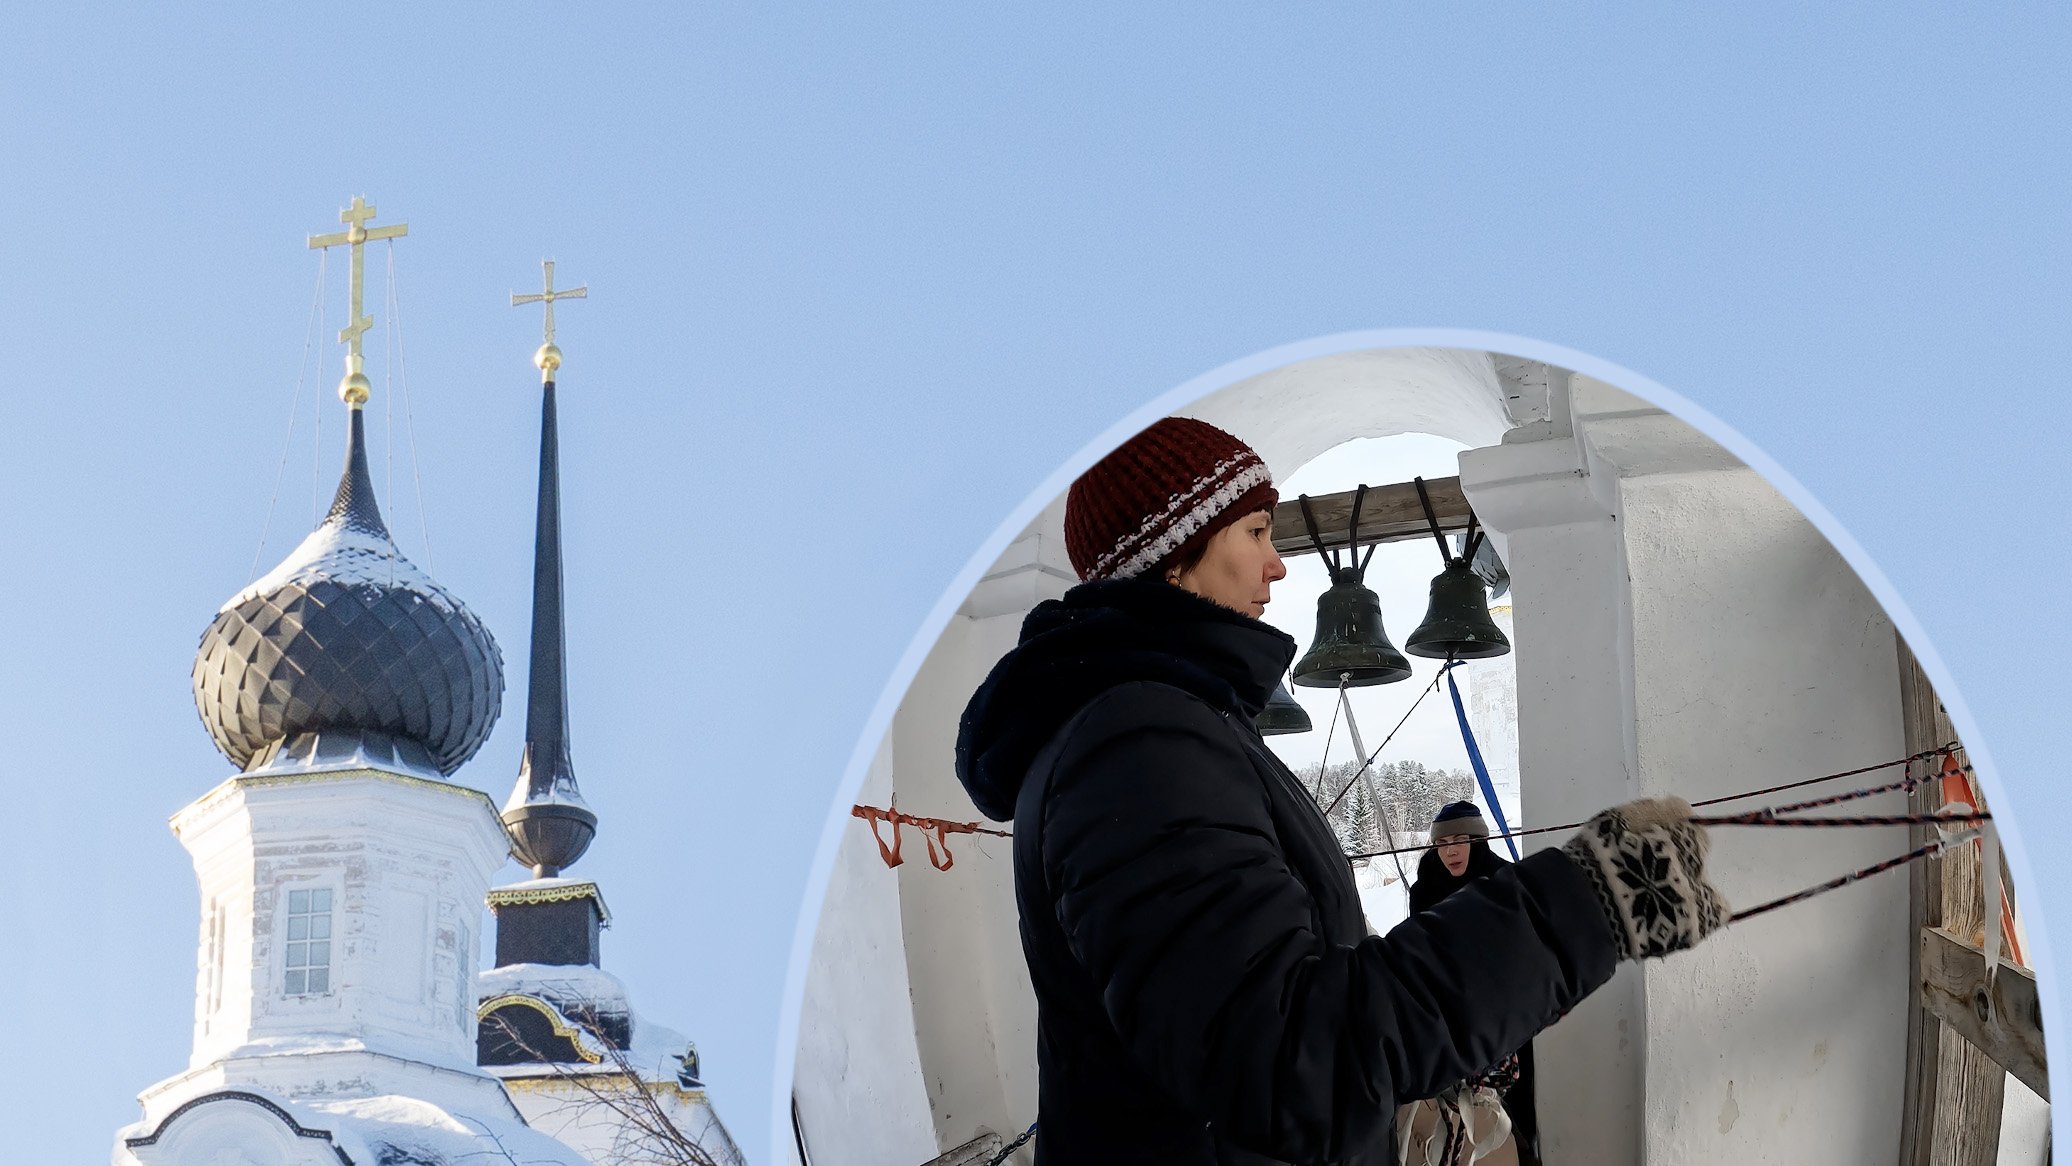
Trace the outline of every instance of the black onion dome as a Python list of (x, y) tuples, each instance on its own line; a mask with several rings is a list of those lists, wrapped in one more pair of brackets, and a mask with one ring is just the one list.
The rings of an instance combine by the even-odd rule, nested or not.
[(503, 683), (501, 655), (491, 634), (464, 605), (401, 554), (382, 521), (367, 468), (361, 411), (351, 410), (346, 465), (330, 514), (285, 561), (226, 603), (202, 637), (191, 678), (198, 711), (219, 749), (243, 770), (264, 764), (283, 751), (312, 753), (317, 739), (352, 739), (405, 759), (422, 757), (449, 776), (481, 747), (499, 715)]

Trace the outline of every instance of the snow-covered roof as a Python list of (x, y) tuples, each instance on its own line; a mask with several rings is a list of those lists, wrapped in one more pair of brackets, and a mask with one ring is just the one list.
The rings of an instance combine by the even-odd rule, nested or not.
[(532, 1166), (596, 1166), (571, 1147), (529, 1126), (509, 1112), (477, 1115), (415, 1097), (382, 1095), (345, 1099), (292, 1099), (272, 1089), (243, 1085), (206, 1092), (191, 1099), (154, 1124), (139, 1122), (118, 1132), (118, 1162), (135, 1162), (134, 1153), (145, 1146), (178, 1139), (183, 1123), (215, 1124), (221, 1137), (222, 1107), (237, 1107), (267, 1123), (276, 1122), (297, 1137), (327, 1144), (349, 1166), (460, 1166), (487, 1161), (516, 1161)]
[(337, 1126), (335, 1132), (356, 1138), (366, 1149), (367, 1157), (354, 1156), (355, 1166), (468, 1166), (483, 1162), (516, 1161), (532, 1166), (595, 1166), (590, 1161), (560, 1141), (518, 1122), (505, 1117), (480, 1117), (452, 1112), (420, 1099), (397, 1096), (378, 1096), (362, 1099), (305, 1104), (316, 1120)]
[[(623, 982), (609, 972), (590, 966), (519, 964), (485, 971), (478, 977), (478, 997), (485, 1001), (514, 996), (528, 997), (551, 1006), (559, 1017), (582, 1035), (576, 1047), (599, 1058), (594, 1064), (555, 1066), (555, 1071), (612, 1072), (620, 1068), (607, 1046), (576, 1022), (585, 1011), (629, 1016), (631, 1037), (625, 1060), (645, 1079), (652, 1082), (680, 1082), (686, 1055), (695, 1047), (685, 1034), (651, 1021), (633, 1011)], [(543, 1068), (538, 1064), (484, 1067), (502, 1077), (537, 1075)]]

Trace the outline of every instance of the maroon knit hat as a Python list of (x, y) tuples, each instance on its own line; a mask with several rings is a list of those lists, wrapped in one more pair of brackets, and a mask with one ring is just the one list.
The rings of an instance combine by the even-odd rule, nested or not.
[(1083, 581), (1134, 577), (1201, 545), (1220, 530), (1243, 517), (1275, 505), (1278, 499), (1267, 466), (1249, 446), (1216, 426), (1189, 418), (1167, 417), (1144, 430), (1089, 469), (1069, 489), (1065, 514), (1065, 540), (1069, 557)]

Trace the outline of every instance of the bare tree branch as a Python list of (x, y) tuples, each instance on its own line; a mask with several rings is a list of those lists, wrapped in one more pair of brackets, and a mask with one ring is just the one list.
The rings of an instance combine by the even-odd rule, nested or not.
[[(676, 1088), (674, 1082), (649, 1082), (628, 1050), (606, 1036), (593, 1006), (562, 1007), (562, 1014), (577, 1023), (602, 1052), (600, 1064), (577, 1066), (561, 1062), (537, 1047), (503, 1016), (494, 1014), (485, 1020), (494, 1031), (548, 1071), (574, 1094), (556, 1109), (570, 1111), (572, 1119), (580, 1122), (584, 1114), (603, 1110), (616, 1128), (609, 1166), (740, 1166), (740, 1158), (708, 1107), (704, 1109), (705, 1127), (695, 1134), (680, 1127), (665, 1099), (665, 1091)], [(705, 1145), (712, 1140), (724, 1147), (717, 1154)]]

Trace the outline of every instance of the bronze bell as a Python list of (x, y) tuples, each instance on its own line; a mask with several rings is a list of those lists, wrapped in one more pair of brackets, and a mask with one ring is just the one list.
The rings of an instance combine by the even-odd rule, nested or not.
[(1398, 681), (1411, 676), (1411, 666), (1389, 640), (1383, 626), (1378, 596), (1363, 585), (1363, 572), (1350, 567), (1332, 572), (1333, 584), (1319, 599), (1317, 629), (1311, 648), (1294, 667), (1293, 681), (1304, 687), (1338, 687), (1342, 679), (1347, 686), (1359, 687)]
[(1308, 732), (1314, 728), (1308, 713), (1278, 681), (1270, 698), (1255, 720), (1255, 726), (1262, 736), (1281, 735)]
[(1511, 651), (1511, 644), (1489, 614), (1486, 584), (1466, 559), (1453, 558), (1431, 584), (1429, 608), (1423, 622), (1406, 640), (1405, 651), (1426, 658), (1471, 660), (1501, 656)]

